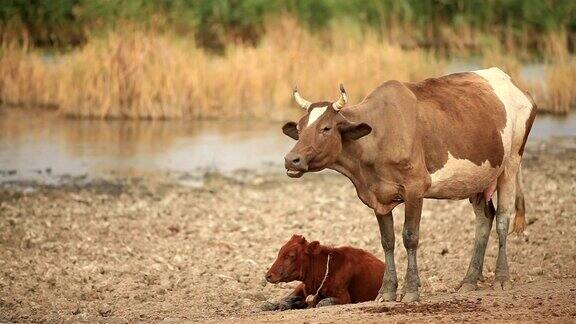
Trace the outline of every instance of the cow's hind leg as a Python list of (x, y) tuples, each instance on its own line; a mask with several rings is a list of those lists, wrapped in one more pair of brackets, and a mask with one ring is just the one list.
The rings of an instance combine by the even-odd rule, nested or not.
[(475, 213), (475, 241), (472, 256), (467, 273), (462, 282), (459, 291), (471, 291), (476, 289), (477, 285), (477, 281), (481, 278), (486, 249), (490, 234), (495, 213), (494, 207), (491, 200), (486, 204), (484, 194), (480, 193), (470, 199)]
[(376, 301), (396, 301), (396, 294), (398, 283), (394, 257), (395, 239), (392, 211), (386, 214), (376, 214), (379, 225), (381, 237), (381, 243), (385, 253), (385, 257), (386, 271), (384, 272), (382, 284), (377, 297)]
[(497, 190), (498, 196), (498, 200), (496, 216), (496, 225), (499, 243), (499, 247), (496, 265), (494, 289), (509, 289), (511, 286), (509, 278), (509, 272), (507, 258), (507, 239), (510, 217), (515, 211), (516, 185), (516, 178), (520, 163), (520, 158), (511, 157), (498, 179), (498, 186)]

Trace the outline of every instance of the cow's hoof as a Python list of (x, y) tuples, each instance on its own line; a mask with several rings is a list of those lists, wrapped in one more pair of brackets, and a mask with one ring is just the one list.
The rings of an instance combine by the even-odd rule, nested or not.
[(402, 302), (408, 303), (410, 302), (414, 302), (419, 300), (419, 292), (406, 292), (402, 299)]
[(512, 285), (510, 281), (511, 280), (505, 279), (501, 280), (496, 280), (493, 285), (493, 289), (496, 290), (508, 290), (512, 289)]
[(324, 298), (317, 303), (316, 307), (320, 307), (331, 306), (336, 304), (332, 298)]
[(376, 299), (377, 302), (385, 302), (396, 301), (397, 296), (395, 292), (386, 292), (382, 293), (379, 293)]
[(459, 286), (458, 292), (467, 292), (474, 291), (477, 289), (477, 285), (475, 284), (470, 283), (466, 282), (463, 282), (460, 287)]

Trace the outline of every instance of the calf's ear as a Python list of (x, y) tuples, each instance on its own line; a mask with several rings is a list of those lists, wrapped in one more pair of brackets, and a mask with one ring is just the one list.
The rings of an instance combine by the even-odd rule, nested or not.
[(308, 244), (306, 248), (306, 253), (309, 254), (313, 254), (313, 255), (321, 253), (320, 252), (320, 246), (319, 241), (313, 241)]
[(343, 139), (352, 140), (356, 140), (360, 138), (369, 134), (372, 130), (371, 126), (365, 123), (351, 123), (341, 127), (341, 135)]
[(294, 122), (287, 122), (282, 128), (283, 133), (288, 136), (296, 140), (298, 140), (299, 136), (298, 135), (297, 124)]
[(295, 240), (300, 243), (301, 243), (301, 244), (306, 242), (306, 238), (305, 240), (304, 236), (297, 234), (293, 234), (292, 238), (291, 239), (291, 240)]

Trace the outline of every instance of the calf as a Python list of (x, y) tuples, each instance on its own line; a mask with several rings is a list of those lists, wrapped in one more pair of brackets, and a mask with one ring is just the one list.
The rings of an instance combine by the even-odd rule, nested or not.
[(281, 300), (275, 308), (280, 310), (363, 302), (375, 299), (382, 284), (382, 280), (385, 269), (385, 264), (373, 255), (366, 251), (348, 246), (334, 248), (321, 245), (318, 241), (308, 242), (303, 236), (295, 235), (280, 249), (276, 260), (266, 274), (266, 280), (271, 283), (302, 281), (291, 294)]

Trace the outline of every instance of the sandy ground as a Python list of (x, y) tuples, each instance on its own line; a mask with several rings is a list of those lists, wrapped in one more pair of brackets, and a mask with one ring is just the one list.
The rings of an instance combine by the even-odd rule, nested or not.
[[(183, 175), (163, 174), (152, 177), (92, 181), (88, 183), (69, 182), (53, 187), (21, 183), (0, 185), (0, 321), (101, 321), (110, 322), (176, 320), (251, 322), (258, 321), (332, 322), (339, 321), (478, 321), (483, 320), (572, 322), (576, 320), (576, 158), (576, 137), (529, 144), (524, 164), (524, 174), (528, 224), (527, 236), (510, 238), (508, 257), (514, 289), (505, 292), (491, 290), (496, 256), (495, 232), (490, 240), (484, 272), (486, 278), (479, 291), (463, 294), (453, 292), (467, 269), (473, 238), (473, 213), (467, 201), (426, 201), (422, 218), (419, 255), (422, 284), (421, 302), (411, 304), (393, 303), (371, 303), (286, 312), (257, 311), (264, 301), (284, 296), (295, 284), (263, 285), (263, 275), (273, 261), (280, 246), (294, 233), (303, 234), (309, 239), (332, 245), (351, 245), (369, 250), (382, 258), (377, 222), (371, 211), (359, 202), (350, 183), (342, 176), (328, 172), (292, 180), (276, 172), (238, 172), (230, 176), (206, 174), (201, 185), (191, 187), (181, 183), (197, 183)], [(397, 239), (396, 254), (401, 283), (406, 263), (406, 255), (399, 236), (403, 222), (402, 208), (395, 210)]]

